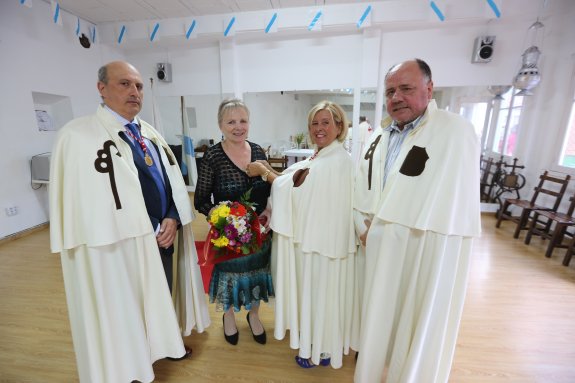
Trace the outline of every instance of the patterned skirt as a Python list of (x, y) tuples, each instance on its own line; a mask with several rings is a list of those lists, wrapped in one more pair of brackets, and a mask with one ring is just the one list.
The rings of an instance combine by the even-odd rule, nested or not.
[(274, 292), (270, 268), (271, 242), (271, 235), (264, 243), (260, 251), (250, 255), (237, 258), (216, 264), (213, 269), (210, 282), (209, 293), (210, 303), (216, 303), (216, 311), (228, 311), (231, 306), (235, 312), (239, 312), (243, 305), (247, 311), (251, 309), (252, 304), (259, 305), (260, 300), (268, 302), (268, 298), (274, 296)]

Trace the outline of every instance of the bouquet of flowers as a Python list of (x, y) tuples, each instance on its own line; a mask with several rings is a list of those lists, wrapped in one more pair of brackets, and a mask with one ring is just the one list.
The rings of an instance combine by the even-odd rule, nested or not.
[(199, 261), (201, 265), (214, 264), (231, 259), (252, 254), (258, 251), (261, 247), (264, 237), (263, 231), (260, 227), (260, 222), (253, 203), (248, 202), (250, 191), (249, 191), (241, 197), (239, 201), (222, 201), (212, 209), (209, 219), (210, 228), (204, 245), (203, 260)]

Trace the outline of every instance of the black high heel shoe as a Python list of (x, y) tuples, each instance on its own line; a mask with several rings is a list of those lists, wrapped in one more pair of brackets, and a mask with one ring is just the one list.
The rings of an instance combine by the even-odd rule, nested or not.
[(267, 338), (266, 333), (264, 328), (264, 332), (258, 335), (255, 335), (253, 332), (252, 325), (251, 327), (249, 312), (248, 313), (246, 318), (253, 336), (254, 340), (259, 343), (263, 345), (264, 344), (266, 344)]
[(222, 318), (224, 331), (225, 340), (229, 343), (233, 345), (237, 345), (239, 338), (239, 330), (237, 330), (235, 334), (229, 335), (228, 336), (225, 332), (225, 313)]

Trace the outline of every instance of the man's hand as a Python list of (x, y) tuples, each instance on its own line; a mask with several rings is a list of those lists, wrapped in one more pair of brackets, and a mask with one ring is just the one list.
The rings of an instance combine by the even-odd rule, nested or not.
[(162, 248), (166, 248), (170, 247), (173, 243), (175, 239), (177, 231), (177, 223), (176, 219), (170, 218), (166, 218), (162, 221), (159, 232), (157, 236), (157, 240), (158, 246)]
[(366, 246), (366, 241), (368, 233), (370, 228), (371, 222), (371, 220), (365, 219), (364, 222), (366, 226), (366, 231), (360, 236), (360, 240), (361, 242), (364, 247)]

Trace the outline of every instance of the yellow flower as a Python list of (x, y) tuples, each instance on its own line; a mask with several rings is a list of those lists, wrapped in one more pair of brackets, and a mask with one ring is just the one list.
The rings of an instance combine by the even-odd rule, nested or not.
[(228, 216), (230, 212), (230, 207), (226, 205), (222, 205), (218, 210), (220, 217), (224, 217), (224, 218)]
[(229, 215), (230, 209), (228, 206), (223, 205), (216, 207), (212, 212), (210, 218), (210, 223), (214, 224), (214, 225), (218, 222), (220, 217), (226, 217)]
[(226, 247), (229, 243), (229, 239), (224, 236), (222, 236), (216, 239), (212, 239), (211, 242), (217, 247), (221, 247), (219, 248)]
[(210, 218), (210, 223), (214, 225), (218, 222), (219, 218), (219, 214), (215, 210), (211, 213)]

